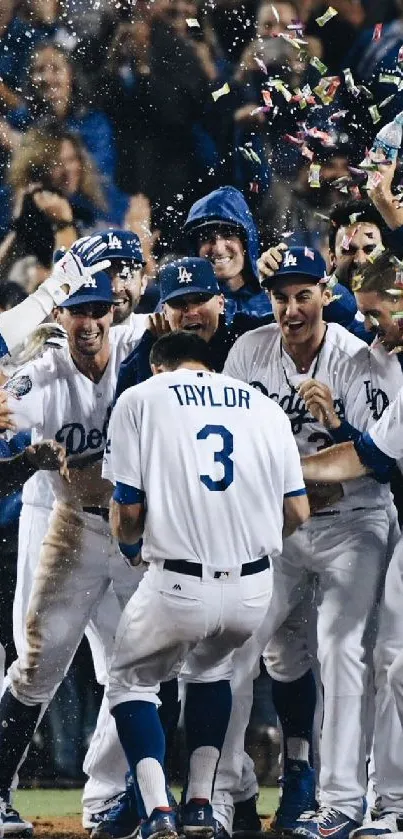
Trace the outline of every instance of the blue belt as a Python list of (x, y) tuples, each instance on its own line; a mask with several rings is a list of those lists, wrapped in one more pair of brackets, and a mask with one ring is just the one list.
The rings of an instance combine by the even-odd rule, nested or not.
[[(203, 571), (203, 567), (201, 563), (195, 563), (184, 560), (165, 560), (163, 565), (164, 569), (175, 572), (202, 578)], [(241, 572), (240, 576), (246, 576), (258, 573), (270, 568), (269, 557), (266, 555), (257, 560), (241, 565)], [(225, 575), (229, 571), (218, 571), (214, 573), (214, 579), (218, 579)]]

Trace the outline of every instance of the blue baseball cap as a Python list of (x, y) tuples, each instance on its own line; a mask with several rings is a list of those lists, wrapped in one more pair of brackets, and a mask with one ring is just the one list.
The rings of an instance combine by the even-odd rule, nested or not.
[(184, 296), (188, 294), (203, 294), (211, 296), (222, 294), (214, 273), (213, 267), (207, 259), (196, 257), (186, 257), (174, 261), (163, 266), (159, 273), (159, 278), (161, 297), (161, 303), (165, 303), (172, 299)]
[[(118, 260), (129, 260), (144, 266), (146, 264), (143, 255), (139, 238), (137, 234), (130, 231), (112, 228), (98, 232), (100, 239), (107, 246), (102, 255), (102, 259)], [(93, 261), (97, 260), (96, 254)]]
[(113, 291), (111, 279), (110, 275), (104, 271), (99, 271), (91, 276), (89, 275), (87, 280), (83, 284), (80, 289), (70, 296), (63, 304), (63, 308), (69, 308), (74, 306), (78, 306), (90, 303), (100, 302), (107, 303), (111, 305), (116, 302), (117, 298)]
[(318, 251), (307, 247), (291, 247), (284, 251), (282, 261), (279, 267), (272, 276), (263, 280), (262, 285), (269, 288), (279, 279), (286, 279), (290, 277), (305, 277), (317, 282), (327, 282), (326, 262)]

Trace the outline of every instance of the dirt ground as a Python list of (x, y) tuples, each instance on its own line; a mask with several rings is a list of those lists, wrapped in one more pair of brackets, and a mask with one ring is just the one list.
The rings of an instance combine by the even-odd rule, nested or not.
[[(34, 835), (35, 839), (62, 839), (84, 839), (84, 837), (88, 837), (88, 833), (82, 828), (80, 816), (68, 816), (61, 818), (46, 819), (39, 818), (33, 820), (34, 828)], [(263, 822), (264, 829), (268, 829), (270, 824), (270, 819), (264, 819)]]

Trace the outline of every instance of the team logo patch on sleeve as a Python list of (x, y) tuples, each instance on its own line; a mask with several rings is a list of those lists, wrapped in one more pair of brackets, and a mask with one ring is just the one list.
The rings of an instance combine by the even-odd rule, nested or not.
[(17, 376), (12, 378), (5, 384), (3, 389), (9, 393), (16, 398), (19, 399), (23, 396), (29, 393), (32, 388), (32, 381), (29, 376), (25, 375)]

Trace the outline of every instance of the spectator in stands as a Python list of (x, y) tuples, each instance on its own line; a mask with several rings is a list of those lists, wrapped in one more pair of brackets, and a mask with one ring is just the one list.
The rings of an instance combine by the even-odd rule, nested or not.
[(50, 42), (44, 42), (36, 49), (31, 62), (28, 82), (24, 90), (24, 100), (22, 106), (7, 111), (7, 119), (12, 126), (19, 130), (26, 130), (28, 126), (38, 122), (42, 117), (55, 117), (64, 128), (77, 132), (103, 176), (113, 181), (114, 175), (116, 154), (114, 137), (111, 123), (105, 113), (93, 107), (89, 92), (85, 88), (77, 73), (76, 65), (62, 48)]

